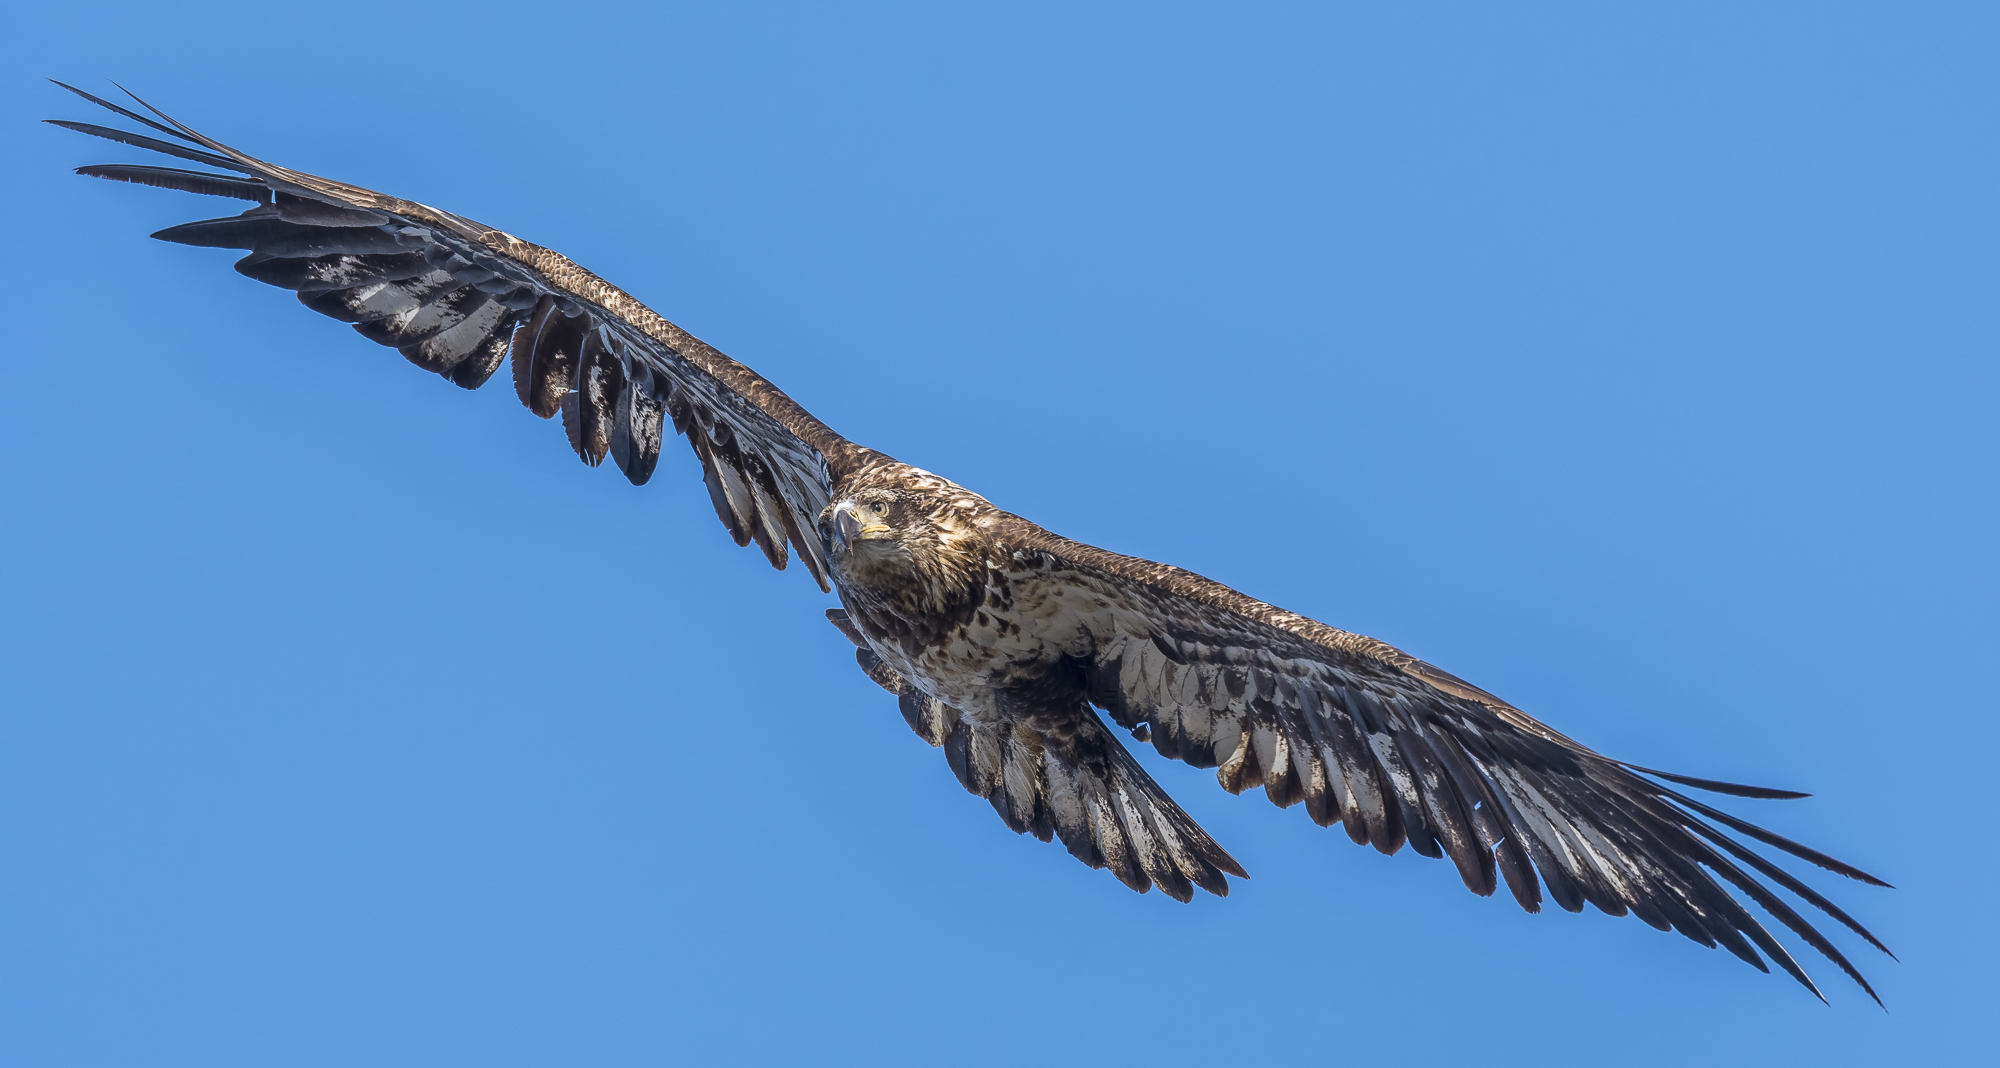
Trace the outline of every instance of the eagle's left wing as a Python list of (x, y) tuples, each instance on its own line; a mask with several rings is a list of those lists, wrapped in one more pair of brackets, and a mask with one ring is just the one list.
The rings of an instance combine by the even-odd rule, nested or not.
[(870, 455), (828, 428), (762, 377), (684, 332), (627, 294), (554, 252), (435, 208), (262, 162), (208, 138), (144, 104), (159, 121), (67, 86), (63, 87), (173, 140), (90, 124), (51, 120), (55, 125), (201, 164), (224, 173), (139, 165), (99, 165), (76, 168), (80, 174), (247, 201), (254, 205), (242, 214), (172, 227), (153, 236), (182, 244), (248, 250), (235, 269), (248, 277), (294, 291), (308, 308), (353, 324), (357, 332), (466, 389), (482, 386), (512, 352), (514, 385), (521, 402), (542, 419), (560, 413), (571, 445), (593, 467), (609, 456), (635, 485), (651, 478), (667, 426), (685, 436), (700, 461), (711, 503), (738, 545), (757, 543), (774, 567), (782, 569), (793, 551), (825, 591), (828, 571), (815, 525), (840, 471)]
[(1712, 947), (1719, 944), (1762, 970), (1758, 948), (1817, 994), (1807, 974), (1723, 884), (1734, 887), (1839, 966), (1873, 998), (1872, 987), (1834, 945), (1757, 877), (1784, 888), (1888, 952), (1865, 928), (1804, 883), (1725, 833), (1726, 827), (1851, 878), (1888, 885), (1842, 862), (1718, 811), (1648, 777), (1741, 796), (1794, 799), (1805, 795), (1651, 772), (1604, 757), (1546, 727), (1500, 699), (1378, 641), (1347, 633), (1265, 604), (1188, 571), (1071, 542), (1011, 516), (999, 521), (1019, 563), (1036, 568), (1066, 617), (1052, 633), (1087, 635), (1093, 651), (1085, 655), (1090, 700), (1171, 758), (1216, 770), (1222, 786), (1235, 793), (1257, 785), (1280, 807), (1301, 802), (1315, 823), (1341, 823), (1352, 840), (1393, 854), (1406, 843), (1426, 857), (1449, 857), (1470, 890), (1489, 896), (1503, 880), (1524, 910), (1538, 911), (1543, 887), (1564, 910), (1579, 911), (1586, 901), (1612, 916), (1629, 914)]

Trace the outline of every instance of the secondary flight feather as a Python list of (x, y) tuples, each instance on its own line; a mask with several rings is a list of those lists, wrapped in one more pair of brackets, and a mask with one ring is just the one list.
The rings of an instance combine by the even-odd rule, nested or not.
[(944, 479), (842, 438), (767, 381), (557, 253), (439, 209), (265, 163), (200, 134), (136, 99), (148, 116), (64, 85), (151, 133), (52, 119), (57, 125), (210, 168), (115, 164), (78, 167), (78, 174), (249, 202), (243, 213), (186, 223), (152, 235), (176, 243), (243, 250), (239, 273), (295, 292), (301, 302), (462, 388), (479, 389), (509, 363), (515, 395), (538, 417), (560, 416), (571, 449), (592, 467), (609, 458), (634, 485), (649, 481), (666, 440), (681, 436), (699, 460), (709, 500), (730, 536), (784, 570), (794, 559), (843, 606), (828, 612), (868, 677), (893, 694), (904, 719), (1014, 831), (1052, 840), (1131, 887), (1189, 900), (1196, 887), (1221, 896), (1245, 870), (1145, 772), (1104, 718), (1170, 758), (1215, 771), (1227, 791), (1253, 789), (1388, 855), (1406, 846), (1449, 863), (1473, 893), (1507, 892), (1531, 913), (1547, 898), (1572, 913), (1587, 904), (1727, 950), (1763, 971), (1770, 960), (1819, 996), (1819, 989), (1740, 895), (1876, 995), (1858, 969), (1780, 890), (1888, 952), (1861, 924), (1743, 838), (1867, 884), (1887, 885), (1865, 872), (1695, 800), (1669, 784), (1757, 799), (1805, 796), (1652, 771), (1596, 754), (1493, 695), (1392, 647), (1268, 605), (1187, 571), (1066, 540)]

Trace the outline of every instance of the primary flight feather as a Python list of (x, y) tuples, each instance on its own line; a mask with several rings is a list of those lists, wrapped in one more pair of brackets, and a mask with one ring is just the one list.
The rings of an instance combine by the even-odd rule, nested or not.
[(265, 163), (198, 134), (138, 100), (153, 118), (63, 86), (167, 138), (71, 121), (55, 124), (223, 171), (122, 164), (78, 167), (86, 175), (252, 202), (244, 213), (172, 227), (153, 236), (178, 243), (245, 250), (238, 272), (297, 293), (301, 302), (464, 388), (479, 388), (509, 360), (516, 396), (539, 417), (560, 416), (572, 449), (593, 467), (608, 458), (636, 485), (649, 480), (670, 428), (693, 448), (715, 511), (738, 545), (755, 543), (777, 569), (795, 559), (844, 606), (828, 612), (868, 676), (894, 695), (905, 720), (1014, 831), (1061, 841), (1073, 856), (1142, 892), (1153, 886), (1184, 902), (1196, 886), (1221, 896), (1244, 871), (1137, 763), (1096, 709), (1167, 757), (1210, 768), (1231, 793), (1253, 788), (1362, 844), (1449, 859), (1468, 889), (1489, 896), (1501, 885), (1529, 912), (1547, 896), (1568, 912), (1590, 905), (1726, 949), (1764, 971), (1766, 956), (1817, 995), (1819, 989), (1731, 887), (1876, 994), (1840, 950), (1771, 888), (1784, 889), (1887, 953), (1887, 947), (1838, 907), (1729, 833), (1734, 832), (1855, 880), (1887, 885), (1860, 870), (1696, 801), (1663, 782), (1752, 798), (1805, 796), (1657, 772), (1600, 756), (1481, 689), (1382, 643), (1295, 615), (1178, 568), (1105, 551), (1059, 537), (944, 479), (842, 438), (767, 381), (559, 254), (437, 209)]

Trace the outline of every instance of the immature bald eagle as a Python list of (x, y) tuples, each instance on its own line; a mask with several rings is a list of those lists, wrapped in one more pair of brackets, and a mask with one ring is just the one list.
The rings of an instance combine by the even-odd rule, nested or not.
[(1724, 827), (1856, 880), (1887, 885), (1860, 870), (1702, 804), (1661, 782), (1754, 798), (1806, 796), (1665, 774), (1601, 756), (1488, 693), (1388, 645), (1305, 619), (1175, 567), (1115, 554), (1056, 536), (952, 483), (842, 438), (758, 375), (556, 253), (437, 209), (264, 163), (203, 136), (143, 104), (159, 122), (72, 88), (80, 95), (173, 140), (69, 121), (56, 125), (217, 168), (223, 173), (128, 165), (84, 166), (77, 173), (252, 202), (243, 214), (179, 225), (152, 235), (172, 243), (249, 250), (234, 266), (468, 390), (486, 383), (510, 353), (516, 394), (539, 417), (561, 415), (572, 449), (593, 467), (609, 456), (635, 485), (651, 477), (668, 425), (693, 447), (714, 509), (739, 546), (754, 542), (777, 569), (793, 555), (844, 607), (826, 614), (855, 645), (861, 668), (896, 697), (905, 720), (1014, 831), (1060, 839), (1073, 855), (1141, 892), (1154, 885), (1185, 902), (1197, 886), (1220, 896), (1244, 869), (1169, 798), (1132, 757), (1092, 706), (1168, 757), (1211, 768), (1231, 793), (1260, 785), (1268, 796), (1387, 854), (1407, 844), (1426, 857), (1448, 857), (1472, 892), (1490, 896), (1501, 882), (1532, 913), (1545, 893), (1568, 912), (1589, 904), (1729, 951), (1765, 971), (1758, 949), (1819, 995), (1787, 950), (1723, 886), (1729, 883), (1876, 995), (1839, 950), (1760, 879), (1786, 889), (1888, 952), (1844, 911), (1720, 829)]

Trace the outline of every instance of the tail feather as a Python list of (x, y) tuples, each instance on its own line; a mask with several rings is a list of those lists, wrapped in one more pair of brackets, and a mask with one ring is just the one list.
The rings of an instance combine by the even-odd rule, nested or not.
[(1248, 878), (1242, 866), (1213, 840), (1150, 776), (1089, 706), (1080, 704), (1073, 728), (1060, 736), (1006, 721), (975, 721), (920, 690), (874, 654), (844, 611), (830, 610), (827, 617), (857, 646), (857, 662), (872, 681), (897, 694), (900, 710), (912, 729), (930, 745), (943, 748), (951, 769), (968, 791), (989, 801), (1010, 829), (1046, 841), (1058, 837), (1071, 854), (1092, 868), (1108, 868), (1124, 884), (1143, 893), (1155, 885), (1174, 900), (1190, 901), (1196, 886), (1218, 896), (1228, 895), (1227, 875)]

